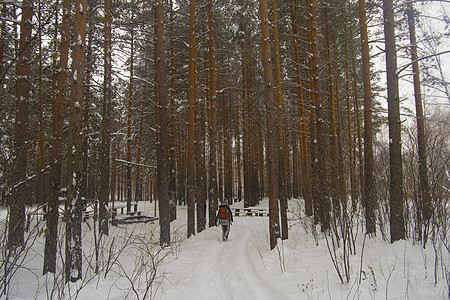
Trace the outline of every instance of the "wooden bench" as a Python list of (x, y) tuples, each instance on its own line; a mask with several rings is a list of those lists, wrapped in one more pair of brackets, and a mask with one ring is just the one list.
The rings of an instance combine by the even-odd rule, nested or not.
[(159, 219), (156, 217), (149, 217), (141, 215), (136, 215), (138, 216), (128, 216), (123, 218), (117, 219), (116, 218), (113, 222), (114, 227), (115, 226), (119, 224), (127, 224), (144, 223), (153, 222)]
[(246, 208), (235, 208), (234, 211), (234, 216), (269, 216), (269, 209), (267, 208), (263, 208), (250, 207)]
[[(125, 214), (126, 212), (127, 204), (122, 202), (118, 202), (120, 203), (115, 203), (113, 211), (117, 216), (119, 210), (120, 210), (120, 214)], [(132, 212), (133, 212), (137, 212), (137, 208), (138, 204), (137, 203), (133, 203), (131, 204), (132, 208)], [(127, 214), (132, 213), (130, 212), (128, 212)]]

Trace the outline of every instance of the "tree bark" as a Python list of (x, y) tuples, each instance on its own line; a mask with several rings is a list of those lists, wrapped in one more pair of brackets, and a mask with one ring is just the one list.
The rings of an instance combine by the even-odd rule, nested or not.
[(308, 46), (309, 56), (310, 96), (313, 109), (310, 122), (312, 130), (311, 137), (311, 162), (313, 182), (312, 189), (312, 193), (315, 197), (314, 205), (315, 221), (319, 221), (322, 225), (321, 230), (326, 231), (329, 227), (329, 218), (330, 206), (328, 196), (329, 179), (327, 171), (328, 170), (327, 159), (328, 154), (325, 133), (325, 127), (322, 109), (322, 95), (320, 75), (319, 60), (317, 20), (316, 4), (316, 0), (307, 0), (308, 35), (309, 47)]
[[(126, 160), (131, 163), (132, 155), (132, 139), (131, 134), (132, 128), (132, 109), (134, 93), (134, 37), (134, 24), (131, 24), (130, 33), (130, 68), (129, 91), (128, 99), (127, 126), (127, 147)], [(127, 163), (126, 168), (126, 187), (127, 195), (126, 199), (127, 203), (127, 213), (131, 212), (132, 192), (132, 165)], [(131, 22), (134, 22), (134, 9), (132, 12)], [(134, 5), (134, 0), (132, 2)]]
[[(195, 191), (197, 222), (197, 232), (200, 232), (204, 230), (206, 225), (206, 198), (204, 192), (204, 182), (206, 179), (203, 152), (203, 126), (204, 128), (203, 109), (204, 103), (200, 99), (198, 95), (198, 84), (196, 89), (195, 122), (195, 138), (194, 153), (195, 159), (195, 171), (196, 187)], [(196, 68), (195, 75), (197, 72), (197, 63)], [(198, 80), (198, 76), (196, 75), (196, 81)]]
[(187, 235), (188, 239), (191, 235), (195, 235), (195, 195), (194, 197), (195, 189), (195, 157), (194, 153), (195, 135), (195, 102), (196, 104), (195, 94), (197, 82), (196, 83), (195, 68), (196, 53), (195, 49), (196, 45), (195, 28), (195, 0), (190, 0), (189, 25), (189, 52), (188, 75), (188, 134), (187, 157), (187, 206), (188, 204), (187, 215), (188, 222), (187, 231)]
[(175, 220), (177, 215), (176, 209), (177, 205), (177, 184), (176, 177), (177, 171), (176, 154), (177, 140), (175, 112), (176, 107), (175, 104), (175, 47), (174, 38), (175, 40), (174, 26), (174, 21), (173, 17), (174, 13), (173, 8), (173, 2), (174, 1), (170, 0), (170, 13), (169, 17), (170, 31), (170, 80), (171, 85), (170, 92), (170, 124), (169, 147), (169, 188), (169, 199), (171, 210), (171, 221)]
[(366, 221), (366, 232), (370, 234), (375, 232), (375, 209), (377, 200), (376, 197), (374, 171), (373, 143), (372, 124), (372, 98), (370, 76), (370, 63), (367, 26), (367, 20), (365, 6), (365, 0), (358, 0), (359, 6), (360, 32), (361, 36), (362, 58), (363, 75), (364, 97), (364, 197), (363, 195)]
[(47, 222), (47, 231), (44, 254), (44, 258), (43, 275), (48, 272), (55, 273), (56, 269), (57, 239), (59, 192), (61, 188), (62, 159), (62, 140), (64, 116), (64, 107), (67, 84), (67, 71), (70, 37), (71, 0), (64, 0), (62, 5), (63, 13), (61, 29), (60, 58), (57, 77), (57, 87), (55, 97), (54, 95), (52, 104), (53, 118), (52, 126), (53, 138), (53, 143), (50, 150), (52, 158), (50, 166), (50, 190), (48, 203)]
[(209, 179), (209, 227), (215, 226), (215, 218), (218, 202), (217, 170), (217, 136), (216, 113), (216, 71), (215, 48), (214, 14), (213, 7), (213, 0), (208, 0), (208, 22), (209, 44), (209, 76), (210, 110), (208, 126), (209, 125), (209, 155), (210, 160)]
[(327, 55), (328, 63), (328, 87), (329, 91), (330, 131), (330, 179), (331, 179), (330, 186), (330, 196), (332, 203), (334, 214), (334, 223), (340, 214), (339, 178), (339, 170), (338, 147), (338, 141), (336, 121), (336, 111), (335, 88), (333, 74), (333, 68), (331, 44), (331, 34), (329, 12), (330, 3), (328, 1), (325, 8), (326, 36)]
[(75, 27), (76, 29), (74, 38), (75, 42), (72, 54), (72, 80), (70, 102), (69, 135), (68, 146), (69, 151), (68, 164), (68, 188), (66, 206), (66, 252), (65, 269), (66, 281), (75, 282), (82, 278), (82, 248), (81, 231), (82, 211), (85, 204), (81, 198), (82, 166), (83, 153), (82, 148), (83, 144), (82, 129), (83, 87), (85, 64), (85, 45), (87, 10), (87, 0), (77, 0), (75, 3)]
[(266, 147), (266, 155), (269, 190), (269, 220), (270, 248), (273, 249), (277, 244), (277, 240), (280, 236), (278, 197), (278, 167), (277, 152), (278, 128), (276, 120), (277, 110), (276, 104), (273, 93), (273, 80), (269, 31), (269, 25), (267, 0), (259, 0), (260, 23), (262, 39), (262, 51), (264, 75), (265, 106), (266, 110), (266, 124), (267, 128)]
[(386, 62), (388, 102), (389, 143), (390, 165), (390, 184), (389, 188), (390, 198), (390, 219), (391, 243), (405, 238), (405, 233), (403, 209), (404, 205), (403, 192), (403, 175), (401, 145), (400, 103), (399, 94), (397, 68), (397, 61), (395, 37), (394, 8), (392, 0), (383, 0), (384, 24)]
[(167, 91), (165, 81), (165, 59), (164, 36), (164, 0), (158, 0), (156, 10), (156, 64), (158, 92), (159, 106), (159, 139), (157, 163), (157, 183), (159, 206), (160, 236), (160, 244), (162, 247), (170, 245), (170, 206), (168, 194), (169, 173), (168, 170), (168, 156), (169, 110), (169, 104), (167, 98)]
[(29, 114), (30, 102), (29, 104), (30, 91), (31, 43), (32, 20), (33, 10), (33, 1), (28, 0), (24, 0), (22, 4), (22, 16), (20, 28), (19, 53), (16, 70), (16, 100), (14, 132), (13, 161), (12, 180), (15, 185), (9, 200), (10, 211), (8, 231), (8, 245), (12, 250), (24, 244), (25, 209), (26, 197), (25, 183), (27, 170), (27, 161)]
[(46, 175), (44, 172), (45, 164), (44, 141), (44, 123), (43, 100), (44, 102), (42, 91), (43, 91), (42, 78), (42, 71), (43, 67), (42, 60), (42, 4), (40, 1), (38, 4), (38, 24), (39, 28), (38, 37), (38, 63), (39, 67), (38, 76), (38, 88), (39, 110), (39, 158), (38, 179), (39, 183), (38, 196), (37, 203), (43, 203), (46, 199), (46, 191), (45, 187)]
[(301, 71), (301, 67), (299, 53), (298, 31), (295, 12), (296, 0), (291, 0), (290, 4), (291, 8), (291, 23), (293, 36), (294, 56), (296, 71), (296, 87), (298, 106), (299, 132), (300, 154), (302, 178), (301, 182), (302, 188), (302, 194), (305, 200), (305, 213), (308, 217), (313, 215), (311, 185), (311, 175), (309, 150), (307, 136), (307, 117), (305, 113), (305, 107), (302, 84)]
[[(6, 34), (6, 18), (2, 18), (0, 28), (1, 33), (0, 44), (0, 83), (2, 82), (3, 76), (3, 69), (4, 53)], [(3, 3), (2, 8), (2, 15), (6, 17), (7, 13), (7, 8), (6, 3)]]
[(276, 0), (272, 0), (272, 25), (274, 49), (274, 60), (275, 82), (275, 90), (278, 121), (278, 129), (280, 134), (278, 140), (278, 154), (279, 160), (278, 164), (279, 170), (278, 177), (279, 175), (278, 182), (279, 186), (278, 193), (280, 204), (281, 230), (281, 237), (283, 240), (288, 239), (287, 202), (287, 171), (288, 167), (287, 152), (287, 145), (282, 103), (281, 77), (280, 56), (279, 52), (278, 29), (278, 25)]
[(100, 155), (100, 176), (99, 201), (99, 230), (100, 234), (108, 235), (108, 223), (107, 208), (109, 200), (110, 190), (110, 150), (111, 146), (110, 129), (111, 99), (112, 101), (112, 48), (111, 44), (112, 34), (112, 19), (111, 8), (112, 0), (105, 0), (104, 5), (105, 3), (104, 48), (104, 71), (103, 94), (102, 119), (102, 125), (101, 129), (102, 141)]
[(348, 136), (348, 147), (349, 161), (350, 183), (350, 191), (352, 207), (352, 211), (354, 212), (356, 208), (357, 198), (357, 194), (355, 173), (354, 152), (353, 138), (352, 111), (350, 92), (350, 74), (349, 63), (350, 59), (348, 43), (346, 39), (345, 46), (346, 56), (345, 60), (346, 74), (346, 96), (347, 114)]
[[(357, 208), (357, 204), (360, 196), (362, 198), (362, 202), (365, 203), (364, 198), (365, 193), (364, 182), (364, 169), (362, 141), (361, 132), (361, 128), (360, 109), (358, 91), (358, 77), (356, 71), (356, 57), (354, 49), (353, 42), (350, 45), (351, 50), (352, 70), (353, 84), (354, 106), (355, 115), (358, 146), (358, 155), (359, 177), (359, 186), (360, 188), (356, 195), (355, 199), (352, 198), (352, 211), (356, 212)], [(350, 26), (350, 36), (353, 36), (353, 31)], [(356, 152), (354, 158), (356, 161)], [(355, 165), (355, 171), (356, 169), (356, 163)], [(370, 80), (369, 83), (370, 86)], [(356, 177), (355, 180), (356, 183)]]
[(428, 177), (428, 170), (426, 148), (426, 142), (424, 118), (420, 80), (420, 76), (419, 67), (417, 59), (417, 45), (415, 25), (415, 10), (412, 2), (408, 2), (408, 6), (407, 10), (410, 38), (412, 67), (413, 71), (414, 91), (416, 111), (417, 132), (418, 142), (419, 170), (419, 183), (420, 187), (419, 191), (420, 203), (420, 216), (422, 225), (424, 226), (423, 231), (423, 244), (426, 245), (428, 234), (428, 226), (432, 212), (432, 205)]

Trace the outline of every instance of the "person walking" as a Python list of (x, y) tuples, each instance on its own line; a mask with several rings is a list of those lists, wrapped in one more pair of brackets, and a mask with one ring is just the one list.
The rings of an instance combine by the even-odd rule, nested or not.
[(228, 241), (228, 237), (230, 230), (231, 225), (233, 221), (233, 215), (228, 203), (227, 199), (223, 199), (220, 205), (219, 206), (219, 210), (218, 210), (215, 222), (216, 226), (221, 225), (222, 227), (222, 241)]

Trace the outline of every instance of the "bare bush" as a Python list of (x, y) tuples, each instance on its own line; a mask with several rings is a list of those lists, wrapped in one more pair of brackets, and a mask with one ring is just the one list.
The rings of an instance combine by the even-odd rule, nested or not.
[(1, 231), (0, 240), (0, 297), (5, 296), (8, 300), (10, 292), (11, 284), (12, 281), (20, 270), (24, 270), (30, 273), (37, 278), (39, 278), (35, 271), (27, 267), (26, 262), (29, 260), (33, 253), (33, 247), (38, 237), (42, 232), (42, 224), (38, 222), (29, 230), (25, 232), (23, 245), (12, 247), (8, 244), (8, 219), (0, 220), (0, 229)]

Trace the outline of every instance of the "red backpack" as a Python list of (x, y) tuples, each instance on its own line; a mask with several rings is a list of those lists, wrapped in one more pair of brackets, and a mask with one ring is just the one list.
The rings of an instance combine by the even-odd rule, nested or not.
[(227, 211), (228, 207), (229, 206), (221, 206), (219, 211), (219, 219), (229, 219), (229, 216)]

